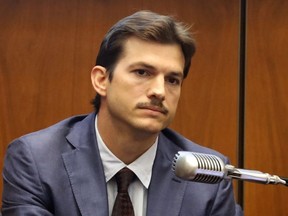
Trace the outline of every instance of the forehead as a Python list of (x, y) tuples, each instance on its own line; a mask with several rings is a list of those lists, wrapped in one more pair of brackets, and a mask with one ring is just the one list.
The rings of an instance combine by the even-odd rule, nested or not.
[(184, 55), (180, 45), (175, 43), (167, 44), (156, 42), (143, 40), (136, 37), (130, 37), (124, 41), (122, 53), (118, 63), (130, 63), (132, 64), (138, 61), (141, 62), (145, 62), (154, 66), (164, 68), (164, 67), (183, 72), (185, 60), (184, 59)]

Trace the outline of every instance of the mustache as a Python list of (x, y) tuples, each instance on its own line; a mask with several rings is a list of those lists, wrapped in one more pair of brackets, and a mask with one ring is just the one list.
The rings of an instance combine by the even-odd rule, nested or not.
[(168, 110), (163, 104), (161, 100), (155, 99), (153, 99), (149, 102), (145, 102), (139, 103), (135, 106), (138, 108), (143, 109), (147, 109), (156, 110), (166, 115), (167, 115), (169, 111)]

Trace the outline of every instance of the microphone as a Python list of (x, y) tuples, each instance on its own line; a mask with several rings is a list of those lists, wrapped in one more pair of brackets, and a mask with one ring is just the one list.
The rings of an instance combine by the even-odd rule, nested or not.
[(183, 151), (179, 151), (175, 156), (172, 165), (172, 169), (178, 177), (182, 178), (182, 179), (191, 181), (198, 182), (213, 184), (218, 183), (224, 179), (228, 180), (233, 179), (231, 178), (240, 180), (266, 184), (280, 184), (288, 186), (288, 178), (281, 178), (276, 175), (272, 175), (258, 171), (254, 170), (249, 170), (236, 168), (229, 164), (225, 164), (222, 159), (215, 155)]

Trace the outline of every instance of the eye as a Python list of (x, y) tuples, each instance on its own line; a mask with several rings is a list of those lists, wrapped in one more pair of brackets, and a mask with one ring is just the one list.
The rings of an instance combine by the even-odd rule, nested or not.
[(171, 77), (167, 77), (166, 80), (169, 84), (176, 85), (180, 85), (181, 84), (181, 80), (179, 78)]
[(137, 75), (142, 76), (149, 76), (150, 75), (148, 71), (144, 69), (138, 69), (134, 71)]

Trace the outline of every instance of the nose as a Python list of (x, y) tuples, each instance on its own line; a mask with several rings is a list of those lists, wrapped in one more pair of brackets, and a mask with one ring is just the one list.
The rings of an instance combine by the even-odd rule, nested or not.
[(153, 99), (151, 98), (156, 98), (162, 101), (165, 100), (165, 81), (164, 77), (158, 76), (160, 77), (156, 77), (152, 80), (151, 81), (148, 92), (148, 98)]

